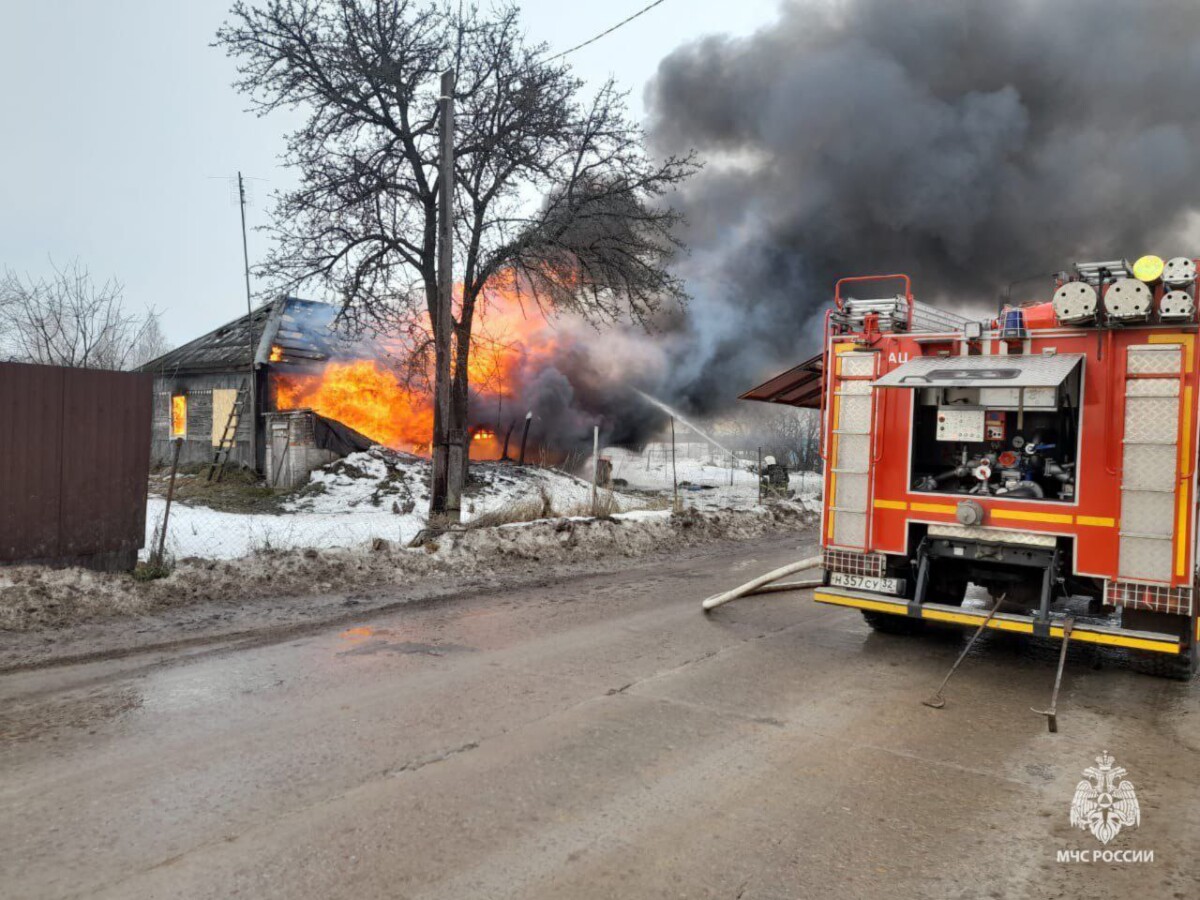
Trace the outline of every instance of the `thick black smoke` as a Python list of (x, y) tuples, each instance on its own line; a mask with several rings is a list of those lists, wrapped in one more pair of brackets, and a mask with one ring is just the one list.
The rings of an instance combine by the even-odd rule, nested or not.
[(666, 400), (703, 412), (727, 406), (737, 393), (817, 348), (822, 310), (838, 276), (908, 271), (922, 299), (987, 310), (1009, 282), (1066, 268), (1073, 260), (1197, 253), (1185, 238), (1200, 196), (1200, 4), (1193, 0), (970, 0), (911, 2), (900, 0), (797, 0), (785, 3), (778, 23), (748, 38), (713, 37), (682, 47), (664, 59), (648, 91), (652, 140), (659, 151), (698, 150), (708, 165), (679, 198), (689, 219), (687, 277), (694, 301), (682, 325), (658, 344), (667, 360), (656, 368)]
[(660, 153), (697, 150), (707, 167), (673, 199), (687, 214), (691, 255), (680, 264), (694, 299), (686, 314), (667, 317), (650, 336), (631, 329), (600, 334), (572, 321), (558, 322), (553, 353), (533, 353), (499, 417), (490, 401), (473, 406), (473, 420), (503, 429), (532, 409), (537, 442), (563, 448), (589, 442), (593, 423), (602, 424), (605, 443), (639, 443), (661, 427), (665, 417), (632, 390), (639, 387), (694, 415), (726, 410), (738, 393), (815, 351), (834, 280), (845, 275), (908, 272), (921, 299), (987, 312), (1009, 282), (1045, 275), (1014, 290), (1015, 300), (1048, 295), (1049, 275), (1076, 260), (1200, 253), (1200, 34), (1199, 0), (787, 0), (777, 23), (748, 38), (713, 37), (681, 47), (665, 57), (647, 91), (651, 143)]
[[(540, 445), (559, 450), (590, 449), (593, 425), (600, 425), (605, 445), (637, 446), (649, 439), (666, 421), (663, 412), (639, 396), (636, 389), (657, 390), (666, 382), (667, 355), (653, 337), (633, 330), (600, 332), (577, 320), (557, 319), (537, 337), (553, 347), (552, 352), (534, 352), (518, 366), (508, 403), (509, 413), (503, 414), (497, 430), (504, 430), (530, 410), (536, 418), (531, 432)], [(490, 416), (487, 401), (472, 405), (472, 419), (483, 424)]]

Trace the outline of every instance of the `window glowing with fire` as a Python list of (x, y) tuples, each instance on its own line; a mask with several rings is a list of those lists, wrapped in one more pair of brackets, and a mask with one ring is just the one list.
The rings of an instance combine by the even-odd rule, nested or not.
[(170, 433), (172, 438), (186, 436), (187, 410), (187, 396), (180, 394), (171, 396), (171, 429)]

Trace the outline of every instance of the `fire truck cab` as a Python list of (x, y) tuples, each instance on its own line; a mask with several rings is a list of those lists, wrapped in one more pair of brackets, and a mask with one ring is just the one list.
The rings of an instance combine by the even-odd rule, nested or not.
[[(1126, 648), (1134, 668), (1187, 678), (1197, 667), (1200, 627), (1196, 606), (1196, 468), (1200, 395), (1194, 260), (1145, 257), (1132, 266), (1123, 260), (1079, 264), (1056, 277), (1048, 301), (1003, 308), (993, 320), (973, 321), (915, 301), (907, 275), (846, 278), (837, 283), (820, 356), (742, 396), (821, 409), (824, 495), (821, 536), (825, 586), (814, 591), (816, 602), (858, 608), (874, 629), (911, 634), (931, 625), (979, 626), (1061, 640), (1069, 618), (1071, 640)], [(981, 589), (991, 595), (990, 603), (967, 598)]]

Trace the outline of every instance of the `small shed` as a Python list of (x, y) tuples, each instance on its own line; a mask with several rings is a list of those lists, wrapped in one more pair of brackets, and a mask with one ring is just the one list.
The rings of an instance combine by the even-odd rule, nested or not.
[(266, 479), (269, 487), (290, 488), (304, 482), (313, 469), (372, 446), (370, 440), (341, 423), (320, 415), (308, 408), (264, 413), (266, 432), (268, 437)]

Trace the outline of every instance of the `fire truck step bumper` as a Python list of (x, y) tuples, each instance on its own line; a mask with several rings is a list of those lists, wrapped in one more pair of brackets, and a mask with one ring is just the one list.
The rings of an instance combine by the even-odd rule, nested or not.
[[(1076, 621), (1070, 637), (1074, 641), (1144, 650), (1175, 655), (1182, 653), (1180, 638), (1176, 635), (1111, 627)], [(908, 603), (902, 598), (836, 587), (824, 587), (813, 590), (816, 602), (912, 617)], [(955, 606), (932, 603), (924, 603), (917, 608), (919, 618), (939, 623), (977, 627), (987, 618), (987, 611), (965, 609)], [(987, 625), (988, 629), (1033, 635), (1035, 622), (1032, 616), (998, 612)], [(1063, 636), (1062, 624), (1052, 623), (1049, 630), (1049, 637), (1062, 640)]]

